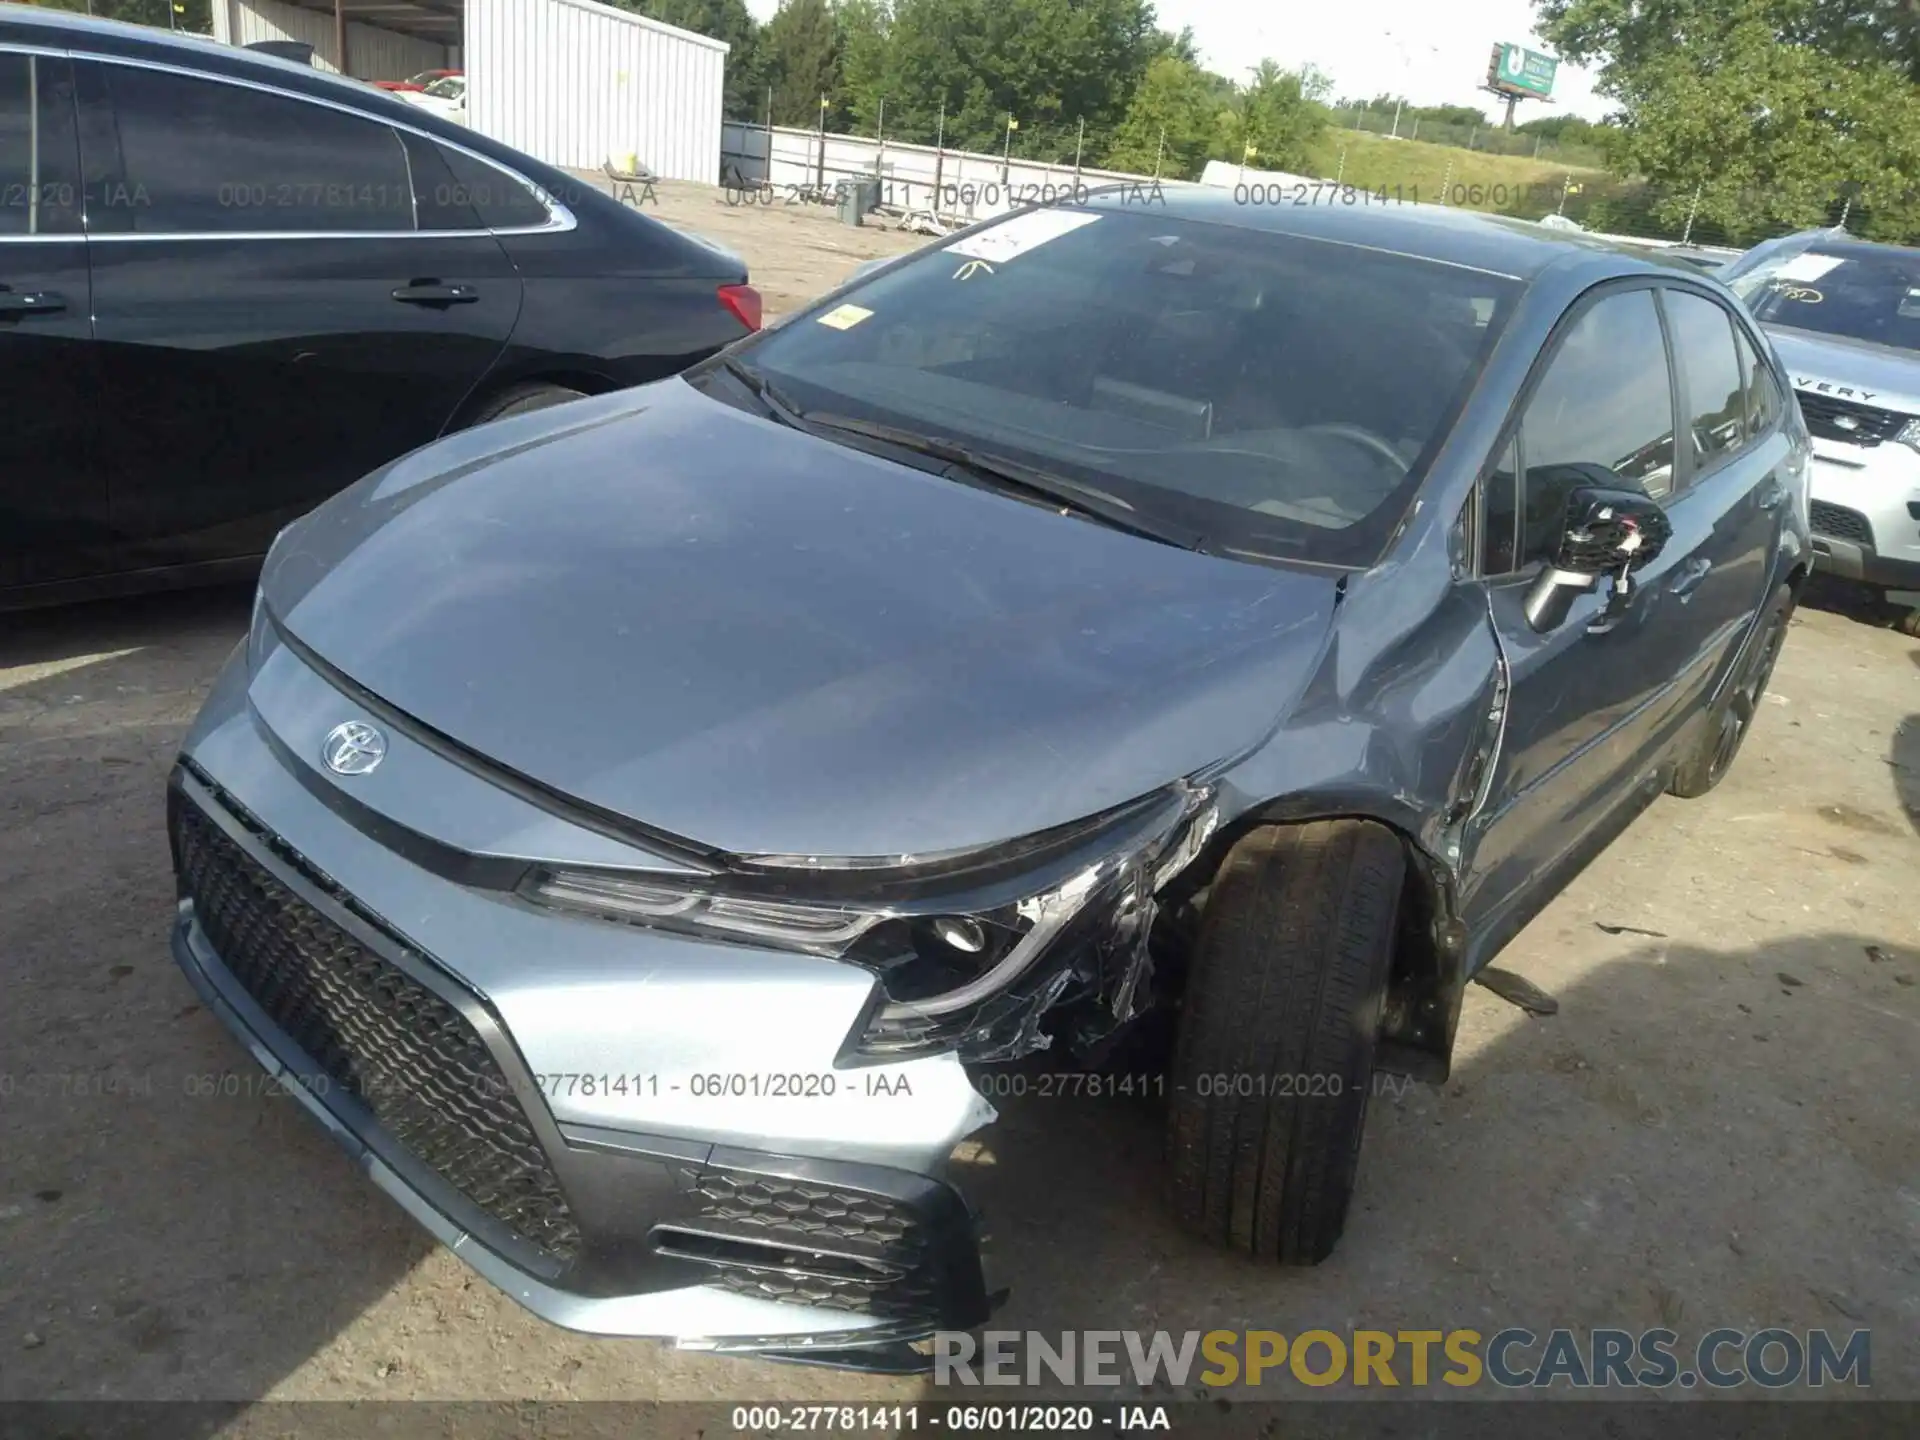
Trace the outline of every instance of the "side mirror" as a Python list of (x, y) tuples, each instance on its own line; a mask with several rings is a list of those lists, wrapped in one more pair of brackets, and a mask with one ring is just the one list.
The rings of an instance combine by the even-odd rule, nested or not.
[(1671, 522), (1662, 507), (1643, 491), (1583, 484), (1573, 489), (1569, 497), (1566, 526), (1553, 562), (1544, 569), (1529, 591), (1525, 607), (1530, 626), (1541, 633), (1564, 623), (1575, 595), (1593, 590), (1603, 576), (1612, 580), (1606, 608), (1589, 628), (1597, 634), (1611, 628), (1631, 604), (1637, 589), (1633, 574), (1660, 555), (1672, 537)]

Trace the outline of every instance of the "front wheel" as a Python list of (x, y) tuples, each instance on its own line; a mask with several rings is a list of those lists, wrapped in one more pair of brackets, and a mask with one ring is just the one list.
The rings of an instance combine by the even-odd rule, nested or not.
[(1194, 949), (1174, 1052), (1166, 1139), (1172, 1204), (1180, 1222), (1206, 1240), (1286, 1264), (1316, 1264), (1330, 1254), (1343, 1228), (1353, 1190), (1407, 860), (1399, 837), (1378, 823), (1340, 820), (1258, 829), (1233, 846), (1212, 884)]
[(1735, 676), (1709, 715), (1690, 752), (1682, 759), (1670, 786), (1671, 793), (1684, 799), (1705, 795), (1725, 777), (1749, 732), (1785, 638), (1796, 600), (1792, 588), (1782, 583), (1770, 597)]

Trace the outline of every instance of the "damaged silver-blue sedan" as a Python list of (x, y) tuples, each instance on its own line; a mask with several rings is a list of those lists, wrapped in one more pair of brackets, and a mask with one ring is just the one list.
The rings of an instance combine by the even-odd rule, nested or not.
[(180, 899), (173, 953), (205, 1001), (409, 1213), (496, 1284), (558, 1325), (717, 1349), (894, 1365), (933, 1330), (976, 1326), (992, 1307), (974, 1215), (948, 1163), (994, 1115), (981, 1069), (1048, 1051), (1048, 1066), (1159, 1063), (1171, 1211), (1196, 1233), (1269, 1262), (1316, 1263), (1347, 1217), (1373, 1075), (1445, 1076), (1464, 984), (1656, 795), (1711, 789), (1742, 745), (1808, 568), (1808, 435), (1773, 351), (1734, 296), (1699, 271), (1514, 222), (1414, 206), (1260, 207), (1189, 189), (1016, 213), (899, 258), (680, 377), (456, 434), (387, 466), (282, 533), (267, 563), (252, 624), (187, 739), (168, 800)]

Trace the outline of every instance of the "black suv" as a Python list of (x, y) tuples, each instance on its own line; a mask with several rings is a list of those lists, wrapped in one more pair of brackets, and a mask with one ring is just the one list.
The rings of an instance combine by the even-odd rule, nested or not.
[(677, 232), (584, 182), (360, 84), (241, 49), (43, 10), (0, 4), (0, 396), (0, 607), (208, 577), (256, 563), (279, 527), (367, 472), (443, 434), (523, 410), (667, 376), (758, 327), (761, 307), (739, 259)]

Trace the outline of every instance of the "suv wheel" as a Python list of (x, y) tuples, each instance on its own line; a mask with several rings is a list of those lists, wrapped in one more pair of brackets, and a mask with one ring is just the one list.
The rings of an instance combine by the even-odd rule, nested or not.
[(1759, 622), (1739, 673), (1729, 684), (1720, 701), (1708, 717), (1691, 752), (1681, 762), (1670, 785), (1671, 794), (1690, 799), (1706, 794), (1725, 777), (1746, 738), (1783, 644), (1795, 601), (1793, 590), (1783, 583), (1774, 591)]
[(1213, 880), (1193, 954), (1173, 1058), (1167, 1142), (1173, 1208), (1183, 1224), (1206, 1240), (1287, 1264), (1315, 1264), (1330, 1254), (1343, 1228), (1354, 1183), (1407, 860), (1399, 837), (1378, 823), (1340, 820), (1256, 830), (1236, 843)]

